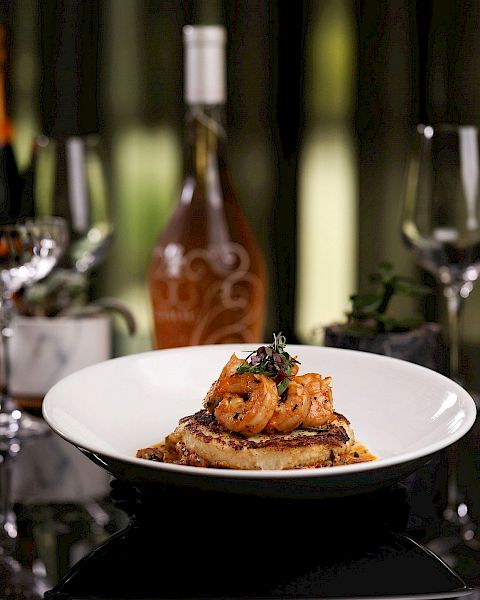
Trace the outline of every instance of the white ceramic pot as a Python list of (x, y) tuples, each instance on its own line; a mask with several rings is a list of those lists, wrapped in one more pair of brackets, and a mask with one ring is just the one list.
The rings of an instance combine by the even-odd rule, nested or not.
[(111, 319), (107, 314), (92, 317), (70, 318), (19, 317), (15, 319), (13, 335), (10, 341), (11, 371), (11, 390), (14, 396), (43, 396), (58, 381), (67, 375), (82, 368), (111, 358)]

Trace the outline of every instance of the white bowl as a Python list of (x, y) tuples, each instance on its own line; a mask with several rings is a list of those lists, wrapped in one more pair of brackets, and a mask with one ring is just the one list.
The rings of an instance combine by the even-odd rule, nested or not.
[(459, 385), (438, 373), (412, 363), (370, 353), (322, 347), (290, 345), (287, 350), (301, 361), (300, 373), (315, 372), (331, 376), (335, 408), (349, 419), (359, 441), (363, 443), (378, 457), (377, 461), (328, 468), (280, 471), (247, 471), (190, 467), (146, 461), (135, 457), (136, 450), (156, 443), (173, 430), (181, 417), (192, 414), (201, 408), (203, 397), (232, 353), (243, 356), (253, 345), (202, 346), (155, 351), (109, 360), (83, 369), (64, 378), (47, 393), (43, 403), (44, 418), (55, 431), (116, 477), (138, 486), (180, 485), (235, 492), (267, 495), (325, 497), (370, 491), (396, 482), (426, 463), (434, 454), (460, 439), (472, 426), (477, 415), (473, 398)]

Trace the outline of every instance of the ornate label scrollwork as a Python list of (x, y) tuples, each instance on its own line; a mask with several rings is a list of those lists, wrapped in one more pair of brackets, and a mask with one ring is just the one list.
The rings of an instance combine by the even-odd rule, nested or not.
[(156, 281), (156, 303), (155, 312), (157, 319), (172, 322), (191, 323), (190, 344), (212, 344), (225, 342), (234, 339), (240, 341), (251, 341), (255, 336), (251, 329), (258, 321), (261, 315), (265, 284), (257, 275), (251, 272), (251, 259), (249, 253), (241, 244), (229, 242), (206, 249), (197, 248), (186, 251), (181, 244), (170, 244), (158, 251), (158, 264), (154, 274)]

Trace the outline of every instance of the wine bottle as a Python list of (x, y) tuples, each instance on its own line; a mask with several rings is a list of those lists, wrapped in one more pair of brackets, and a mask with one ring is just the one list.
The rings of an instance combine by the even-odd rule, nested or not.
[(7, 75), (8, 53), (8, 30), (6, 24), (0, 22), (0, 223), (6, 223), (13, 222), (20, 217), (20, 200), (22, 189), (22, 185), (12, 145), (14, 129), (8, 114), (7, 103)]
[(148, 275), (154, 326), (154, 348), (162, 348), (202, 344), (255, 342), (263, 340), (267, 281), (265, 259), (235, 196), (226, 158), (225, 109), (225, 60), (226, 30), (218, 26), (186, 26), (183, 31), (185, 54), (185, 102), (187, 107), (185, 119), (185, 155), (183, 185), (171, 217), (153, 249)]
[(19, 218), (35, 218), (35, 174), (37, 155), (37, 142), (34, 140), (31, 146), (30, 160), (27, 166), (20, 174), (20, 185), (19, 208)]

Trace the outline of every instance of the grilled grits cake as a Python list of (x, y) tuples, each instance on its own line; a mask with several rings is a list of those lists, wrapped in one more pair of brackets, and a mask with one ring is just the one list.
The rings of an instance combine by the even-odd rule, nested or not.
[(164, 443), (155, 447), (142, 449), (137, 452), (137, 457), (164, 462), (173, 462), (187, 465), (247, 470), (290, 469), (324, 467), (347, 462), (354, 444), (354, 435), (349, 422), (345, 417), (337, 413), (332, 421), (320, 429), (296, 429), (286, 434), (265, 434), (261, 433), (251, 437), (246, 437), (226, 430), (218, 423), (213, 415), (205, 410), (201, 410), (193, 415), (182, 418), (174, 432), (167, 436)]

